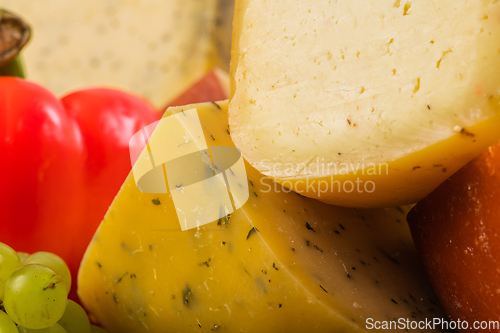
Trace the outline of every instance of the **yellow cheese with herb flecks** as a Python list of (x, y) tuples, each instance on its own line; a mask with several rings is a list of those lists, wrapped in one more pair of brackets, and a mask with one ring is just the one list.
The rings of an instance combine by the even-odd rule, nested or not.
[[(415, 203), (423, 198), (460, 168), (500, 138), (500, 3), (496, 0), (470, 1), (442, 0), (384, 0), (376, 1), (350, 0), (319, 0), (306, 2), (291, 0), (236, 0), (231, 68), (231, 97), (229, 117), (232, 139), (247, 161), (259, 171), (303, 195), (340, 206), (371, 208)], [(360, 184), (360, 190), (352, 191), (352, 183)]]
[(111, 1), (93, 0), (80, 1), (70, 0), (48, 0), (41, 2), (26, 0), (3, 0), (1, 6), (21, 16), (33, 29), (32, 39), (23, 51), (24, 62), (29, 78), (47, 87), (57, 95), (92, 86), (103, 86), (117, 88), (132, 92), (150, 100), (156, 107), (161, 107), (187, 89), (215, 66), (228, 72), (229, 64), (233, 0), (174, 0), (152, 1), (115, 0)]
[[(246, 168), (250, 195), (246, 204), (226, 218), (186, 231), (181, 230), (170, 194), (150, 194), (139, 192), (131, 175), (126, 180), (106, 215), (87, 250), (80, 269), (78, 281), (79, 295), (87, 310), (110, 332), (301, 332), (361, 332), (366, 330), (366, 320), (389, 321), (398, 318), (421, 320), (444, 316), (422, 270), (405, 221), (407, 208), (360, 210), (332, 206), (293, 193), (274, 183), (247, 164)], [(232, 146), (227, 120), (227, 101), (170, 108), (166, 116), (196, 107), (208, 145)], [(201, 199), (192, 197), (193, 204)]]

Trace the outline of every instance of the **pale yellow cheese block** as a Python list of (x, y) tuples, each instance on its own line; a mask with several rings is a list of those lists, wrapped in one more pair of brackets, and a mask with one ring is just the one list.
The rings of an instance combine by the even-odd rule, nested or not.
[[(79, 272), (78, 293), (87, 310), (112, 333), (141, 332), (327, 332), (365, 332), (366, 320), (390, 321), (396, 318), (423, 320), (444, 315), (425, 277), (405, 221), (407, 207), (375, 210), (357, 210), (328, 205), (287, 191), (246, 164), (250, 194), (246, 204), (227, 218), (182, 232), (170, 194), (147, 194), (139, 191), (131, 174), (126, 180), (106, 215), (87, 250)], [(228, 130), (227, 101), (170, 108), (165, 116), (193, 108), (197, 109), (208, 145), (233, 146)], [(193, 206), (206, 199), (192, 196)], [(195, 138), (188, 143), (204, 141)]]
[(248, 161), (260, 171), (302, 194), (325, 202), (352, 207), (376, 207), (412, 203), (421, 199), (463, 165), (500, 138), (500, 3), (493, 1), (424, 0), (420, 1), (394, 0), (369, 1), (349, 0), (304, 2), (288, 0), (237, 0), (235, 11), (231, 76), (230, 126), (233, 140)]
[(228, 71), (229, 63), (233, 0), (165, 0), (161, 1), (147, 0), (136, 1), (130, 0), (103, 1), (99, 0), (46, 0), (42, 1), (20, 0), (3, 0), (0, 6), (18, 14), (33, 27), (33, 37), (23, 52), (28, 78), (42, 84), (60, 96), (74, 90), (94, 86), (103, 86), (123, 89), (145, 97), (158, 107), (162, 107), (189, 87), (214, 66)]

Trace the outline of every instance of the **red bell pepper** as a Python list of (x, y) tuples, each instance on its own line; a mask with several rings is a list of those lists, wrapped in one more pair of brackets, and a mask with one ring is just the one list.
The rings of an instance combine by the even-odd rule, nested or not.
[(143, 127), (159, 119), (160, 115), (147, 102), (126, 93), (109, 89), (88, 89), (75, 92), (59, 100), (49, 91), (34, 83), (13, 77), (0, 77), (0, 174), (2, 178), (0, 188), (0, 240), (19, 251), (31, 252), (44, 250), (59, 254), (68, 263), (73, 275), (73, 287), (70, 297), (75, 299), (76, 276), (81, 259), (90, 240), (116, 194), (131, 168), (128, 145), (130, 137)]

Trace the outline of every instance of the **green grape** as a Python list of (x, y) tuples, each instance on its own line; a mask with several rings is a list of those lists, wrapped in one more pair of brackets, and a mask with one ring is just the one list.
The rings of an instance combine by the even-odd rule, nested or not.
[(22, 263), (30, 256), (30, 254), (26, 252), (21, 252), (19, 251), (17, 252), (20, 258)]
[(18, 330), (15, 323), (10, 318), (5, 312), (1, 311), (0, 312), (0, 332), (3, 333), (18, 333)]
[(18, 329), (19, 333), (72, 333), (70, 332), (69, 332), (60, 325), (59, 324), (55, 324), (47, 328), (41, 329), (30, 329), (23, 327), (18, 327)]
[(3, 297), (3, 293), (4, 285), (14, 271), (21, 266), (21, 261), (16, 251), (4, 243), (0, 243), (0, 299), (4, 298)]
[(109, 332), (100, 327), (95, 325), (91, 325), (91, 333), (107, 333)]
[(49, 327), (55, 324), (63, 315), (65, 311), (67, 298), (66, 288), (61, 277), (48, 267), (36, 264), (30, 264), (17, 269), (5, 284), (3, 304), (5, 310), (12, 320), (23, 327), (33, 329), (40, 329)]
[(62, 318), (58, 322), (61, 326), (65, 328), (68, 332), (75, 333), (91, 333), (91, 325), (88, 317), (84, 309), (78, 304), (71, 300), (67, 300), (66, 310)]
[(40, 264), (49, 267), (62, 277), (66, 285), (68, 294), (71, 288), (71, 274), (69, 269), (65, 262), (62, 258), (55, 254), (48, 252), (36, 252), (27, 258), (23, 263), (24, 265), (31, 264)]

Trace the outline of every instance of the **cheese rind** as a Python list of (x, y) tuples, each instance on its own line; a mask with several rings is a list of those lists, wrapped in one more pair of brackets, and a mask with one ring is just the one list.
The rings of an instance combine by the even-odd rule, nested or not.
[[(485, 148), (500, 138), (500, 65), (500, 22), (494, 18), (500, 16), (500, 4), (493, 1), (468, 2), (444, 1), (382, 1), (373, 6), (362, 1), (317, 1), (307, 4), (286, 0), (269, 2), (260, 0), (238, 0), (236, 5), (232, 52), (230, 122), (232, 138), (250, 164), (263, 173), (302, 194), (326, 202), (347, 206), (365, 207), (388, 206), (416, 202)], [(364, 184), (371, 182), (376, 183), (376, 189), (350, 192), (334, 183), (355, 182), (359, 179)], [(325, 192), (320, 191), (320, 186), (329, 186)], [(306, 181), (312, 186), (302, 186)]]
[[(79, 273), (79, 296), (88, 311), (111, 332), (195, 332), (216, 330), (222, 332), (363, 332), (367, 318), (382, 321), (404, 318), (419, 320), (443, 316), (420, 265), (404, 219), (408, 208), (360, 210), (337, 207), (300, 196), (273, 182), (246, 164), (250, 196), (246, 204), (227, 218), (186, 231), (181, 231), (170, 194), (151, 194), (139, 192), (131, 175), (125, 182), (88, 248)], [(168, 109), (166, 116), (196, 107), (204, 131), (206, 142), (211, 146), (232, 146), (227, 121), (227, 102), (217, 102)], [(193, 196), (193, 204), (201, 199)]]

